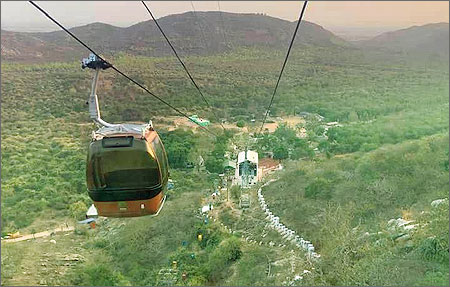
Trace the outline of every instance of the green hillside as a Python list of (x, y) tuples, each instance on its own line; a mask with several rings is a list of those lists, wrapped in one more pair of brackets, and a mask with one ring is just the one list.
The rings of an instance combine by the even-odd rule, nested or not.
[[(265, 198), (275, 213), (279, 215), (290, 228), (301, 231), (302, 236), (312, 241), (323, 258), (315, 275), (308, 283), (314, 285), (448, 285), (448, 200), (445, 206), (434, 208), (429, 204), (436, 199), (447, 199), (449, 182), (448, 173), (448, 133), (433, 136), (396, 145), (387, 145), (368, 153), (358, 153), (326, 160), (293, 163), (278, 181), (264, 190)], [(407, 240), (401, 237), (397, 238), (399, 231), (394, 232), (389, 229), (388, 220), (405, 217), (405, 213), (419, 224)]]
[[(94, 124), (90, 122), (86, 105), (93, 73), (81, 69), (78, 61), (41, 63), (2, 62), (1, 108), (2, 174), (2, 234), (19, 231), (23, 234), (31, 234), (67, 222), (76, 225), (75, 232), (53, 235), (56, 243), (50, 243), (50, 238), (2, 244), (2, 285), (9, 285), (233, 285), (289, 285), (298, 273), (304, 278), (294, 284), (314, 285), (448, 285), (448, 202), (432, 208), (431, 201), (448, 197), (448, 130), (449, 86), (448, 63), (439, 59), (431, 60), (334, 44), (311, 42), (293, 50), (280, 85), (269, 120), (308, 113), (324, 116), (323, 122), (305, 116), (305, 122), (293, 128), (281, 127), (272, 135), (265, 134), (252, 148), (269, 152), (281, 160), (286, 169), (273, 175), (281, 179), (262, 189), (268, 204), (285, 224), (312, 242), (321, 257), (316, 263), (308, 260), (303, 252), (285, 243), (279, 234), (265, 230), (265, 216), (256, 202), (256, 187), (248, 190), (253, 202), (249, 211), (239, 209), (239, 189), (231, 189), (231, 202), (225, 202), (223, 193), (209, 222), (199, 214), (199, 208), (208, 201), (217, 181), (225, 152), (232, 151), (230, 136), (239, 141), (249, 135), (236, 124), (252, 130), (260, 125), (284, 57), (284, 48), (261, 45), (247, 45), (216, 54), (186, 57), (186, 63), (217, 114), (236, 130), (215, 140), (200, 132), (181, 127), (172, 132), (176, 114), (125, 79), (109, 70), (103, 73), (98, 91), (103, 118), (109, 122), (132, 121), (145, 122), (152, 119), (166, 146), (175, 186), (168, 194), (166, 205), (158, 217), (101, 220), (95, 230), (76, 224), (91, 203), (86, 191), (85, 176), (85, 155)], [(120, 52), (109, 58), (116, 66), (183, 111), (210, 120), (213, 131), (222, 134), (217, 121), (201, 99), (174, 58), (141, 56)], [(387, 221), (401, 217), (412, 220), (419, 225), (400, 237), (401, 230), (391, 230)], [(67, 251), (82, 256), (83, 260), (64, 259)], [(336, 121), (342, 126), (331, 126), (324, 135), (326, 123)], [(200, 155), (205, 159), (206, 170), (197, 165)], [(165, 273), (177, 261), (176, 275)], [(306, 137), (301, 139), (295, 134), (306, 128)], [(229, 232), (222, 224), (232, 227), (235, 232)], [(198, 241), (199, 232), (205, 237)], [(62, 259), (44, 261), (53, 257)]]

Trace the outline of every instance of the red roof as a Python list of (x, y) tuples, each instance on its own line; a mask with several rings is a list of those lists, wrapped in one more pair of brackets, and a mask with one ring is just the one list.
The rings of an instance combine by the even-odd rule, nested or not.
[(258, 163), (259, 167), (264, 168), (273, 168), (277, 167), (280, 163), (279, 161), (271, 158), (261, 158)]

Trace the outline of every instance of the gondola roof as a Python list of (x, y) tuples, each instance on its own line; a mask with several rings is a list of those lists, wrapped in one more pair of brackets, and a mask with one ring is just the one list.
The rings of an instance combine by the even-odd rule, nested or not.
[(100, 139), (104, 137), (107, 137), (119, 134), (128, 134), (138, 136), (142, 136), (145, 134), (146, 130), (153, 130), (150, 124), (133, 124), (125, 123), (123, 124), (119, 124), (111, 126), (105, 126), (100, 128), (96, 131), (94, 133), (93, 137), (97, 139)]

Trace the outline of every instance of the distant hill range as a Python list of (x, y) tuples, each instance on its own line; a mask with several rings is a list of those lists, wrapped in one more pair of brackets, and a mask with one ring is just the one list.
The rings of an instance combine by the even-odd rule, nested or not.
[[(296, 23), (260, 14), (249, 14), (212, 12), (190, 12), (163, 17), (158, 21), (175, 47), (181, 55), (212, 54), (227, 51), (237, 47), (249, 47), (256, 46), (260, 47), (287, 48), (289, 42), (295, 27)], [(172, 52), (154, 23), (150, 20), (124, 28), (114, 26), (102, 23), (95, 23), (69, 29), (94, 49), (105, 55), (122, 52), (138, 55), (155, 56), (172, 55)], [(78, 59), (89, 54), (86, 50), (63, 31), (33, 33), (2, 31), (1, 38), (1, 60), (30, 62), (71, 60)], [(436, 37), (437, 43), (430, 43), (434, 36), (427, 36), (434, 30), (433, 25), (441, 25), (440, 36), (446, 38), (448, 55), (448, 24), (434, 24), (418, 27), (413, 39), (408, 39), (408, 33), (403, 35), (401, 30), (381, 35), (369, 41), (358, 42), (356, 46), (381, 48), (395, 48), (402, 47), (400, 43), (414, 41), (414, 45), (419, 49), (423, 47), (431, 50), (430, 46), (437, 45), (442, 46), (446, 40)], [(295, 45), (330, 46), (348, 46), (353, 45), (320, 26), (311, 22), (303, 21)]]
[[(259, 14), (244, 14), (212, 12), (188, 12), (186, 13), (167, 16), (158, 20), (164, 31), (181, 55), (192, 54), (208, 54), (227, 51), (240, 46), (250, 46), (287, 47), (296, 23)], [(106, 54), (121, 52), (151, 56), (173, 55), (170, 48), (152, 20), (149, 20), (124, 28), (114, 26), (102, 23), (95, 23), (69, 29), (76, 35), (93, 48), (101, 53)], [(77, 43), (63, 31), (32, 33), (2, 31), (1, 40), (1, 57), (5, 60), (17, 60), (21, 61), (34, 60), (59, 60), (78, 59), (89, 52)], [(306, 21), (302, 23), (298, 44), (322, 45), (321, 46), (345, 44), (345, 41), (318, 25)]]
[(357, 45), (364, 48), (373, 48), (389, 50), (413, 54), (424, 54), (442, 56), (446, 56), (448, 59), (449, 51), (449, 23), (437, 23), (420, 26), (413, 26), (408, 28), (390, 32), (386, 32), (371, 39), (357, 42)]

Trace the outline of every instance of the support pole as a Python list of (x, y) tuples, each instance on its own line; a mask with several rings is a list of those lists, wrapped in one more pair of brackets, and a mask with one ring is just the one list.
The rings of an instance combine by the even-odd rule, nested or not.
[(88, 102), (89, 106), (89, 110), (90, 118), (96, 123), (101, 126), (112, 127), (118, 125), (108, 123), (101, 119), (98, 101), (97, 93), (97, 89), (100, 71), (102, 69), (106, 69), (110, 67), (109, 64), (99, 59), (92, 53), (87, 59), (83, 59), (82, 64), (83, 69), (87, 67), (95, 70), (94, 78), (92, 82), (91, 91)]

